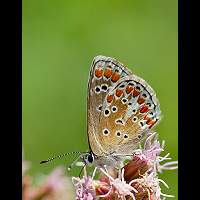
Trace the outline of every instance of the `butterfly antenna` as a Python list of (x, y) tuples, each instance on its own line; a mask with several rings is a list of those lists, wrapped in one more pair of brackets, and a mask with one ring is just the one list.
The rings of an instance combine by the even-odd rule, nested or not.
[(40, 164), (42, 164), (50, 162), (55, 159), (64, 157), (65, 156), (73, 154), (81, 154), (86, 152), (69, 152), (71, 153), (67, 153), (63, 154), (50, 158), (46, 160), (41, 161)]

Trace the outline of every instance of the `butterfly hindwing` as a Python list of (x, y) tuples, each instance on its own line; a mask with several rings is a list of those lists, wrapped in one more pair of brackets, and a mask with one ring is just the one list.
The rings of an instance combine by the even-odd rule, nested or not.
[(142, 79), (134, 75), (130, 75), (123, 78), (111, 89), (109, 91), (104, 100), (102, 109), (97, 133), (102, 149), (108, 154), (131, 154), (145, 135), (154, 125), (158, 123), (160, 111), (159, 108), (159, 103), (152, 88)]
[(96, 57), (95, 57), (92, 63), (88, 85), (88, 135), (90, 147), (94, 153), (98, 155), (102, 154), (104, 150), (103, 149), (99, 140), (98, 135), (99, 125), (100, 121), (100, 117), (102, 110), (103, 103), (106, 97), (106, 96), (121, 79), (131, 74), (131, 71), (129, 70), (116, 60), (112, 58), (103, 56), (98, 56)]

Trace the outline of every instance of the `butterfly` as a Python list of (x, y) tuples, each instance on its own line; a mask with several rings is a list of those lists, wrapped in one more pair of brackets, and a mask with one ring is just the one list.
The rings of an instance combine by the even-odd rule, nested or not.
[[(80, 156), (85, 164), (93, 163), (95, 167), (111, 166), (116, 167), (120, 165), (127, 155), (132, 155), (140, 143), (151, 130), (154, 126), (158, 124), (160, 120), (160, 109), (159, 102), (154, 91), (146, 81), (132, 73), (128, 68), (114, 58), (99, 55), (94, 58), (91, 65), (88, 82), (87, 111), (87, 118), (88, 122), (87, 127), (87, 132), (89, 147), (89, 152), (84, 153)], [(56, 158), (71, 154), (70, 152), (41, 162), (42, 163), (48, 162)], [(80, 152), (71, 152), (74, 153), (82, 153)]]
[(87, 131), (90, 151), (87, 157), (87, 161), (90, 163), (94, 163), (95, 166), (101, 166), (105, 165), (112, 166), (118, 166), (125, 157), (127, 155), (132, 155), (142, 140), (160, 120), (160, 108), (158, 100), (154, 91), (146, 81), (132, 73), (128, 68), (114, 58), (99, 55), (94, 58), (91, 66), (88, 84), (87, 113), (88, 122)]

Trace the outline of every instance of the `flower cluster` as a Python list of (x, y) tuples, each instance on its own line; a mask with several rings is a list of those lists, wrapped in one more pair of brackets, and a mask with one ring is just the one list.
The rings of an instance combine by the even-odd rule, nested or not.
[(159, 200), (164, 199), (167, 197), (174, 197), (171, 195), (164, 194), (161, 192), (160, 183), (161, 183), (168, 188), (168, 186), (163, 180), (158, 178), (158, 173), (160, 173), (164, 170), (168, 170), (177, 169), (178, 161), (167, 162), (161, 165), (161, 162), (171, 159), (168, 154), (163, 157), (159, 156), (164, 149), (164, 142), (161, 146), (157, 137), (157, 132), (149, 135), (144, 143), (143, 148), (136, 150), (131, 160), (130, 159), (121, 169), (117, 170), (113, 167), (107, 168), (105, 165), (105, 168), (99, 168), (99, 176), (96, 180), (94, 175), (97, 169), (96, 167), (92, 176), (87, 175), (86, 169), (84, 169), (84, 174), (83, 178), (72, 177), (72, 181), (76, 190), (76, 200), (95, 200), (99, 199), (104, 200), (116, 200), (120, 199), (125, 200), (129, 199), (136, 200)]
[[(34, 184), (32, 183), (35, 182), (31, 176), (27, 174), (28, 170), (30, 167), (30, 162), (28, 161), (22, 160), (22, 200), (71, 200), (75, 198), (71, 195), (73, 194), (73, 189), (69, 179), (65, 176), (64, 175), (64, 170), (62, 167), (58, 167), (47, 176), (42, 175), (44, 176), (41, 181)], [(39, 178), (43, 177), (42, 176), (38, 177), (34, 178), (36, 179)]]

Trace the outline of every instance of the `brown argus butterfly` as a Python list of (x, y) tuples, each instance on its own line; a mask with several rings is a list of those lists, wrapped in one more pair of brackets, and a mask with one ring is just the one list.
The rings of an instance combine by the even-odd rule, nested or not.
[[(114, 58), (102, 56), (96, 56), (93, 60), (90, 71), (88, 83), (87, 115), (88, 119), (87, 132), (90, 151), (81, 155), (81, 157), (85, 164), (92, 163), (98, 167), (102, 167), (103, 165), (118, 167), (127, 155), (132, 155), (142, 140), (158, 122), (160, 118), (160, 114), (159, 103), (153, 90), (143, 79), (135, 75), (121, 63)], [(56, 158), (56, 157), (41, 162), (42, 163), (48, 162)], [(57, 157), (61, 157), (72, 153), (68, 153)], [(73, 152), (77, 154), (82, 152)]]
[(151, 128), (157, 124), (160, 118), (159, 115), (160, 114), (159, 103), (153, 90), (143, 79), (135, 75), (121, 63), (114, 58), (102, 56), (97, 56), (93, 59), (88, 84), (88, 134), (89, 146), (91, 151), (87, 157), (89, 162), (93, 162), (97, 166), (101, 166), (105, 165), (112, 166), (118, 166), (125, 157), (127, 155), (132, 155), (134, 151), (142, 140), (151, 129)]

